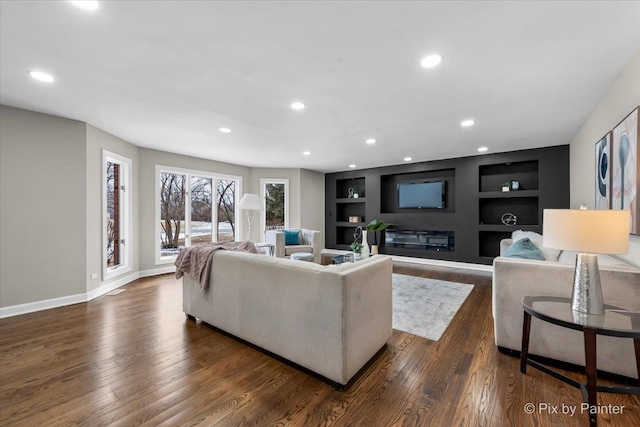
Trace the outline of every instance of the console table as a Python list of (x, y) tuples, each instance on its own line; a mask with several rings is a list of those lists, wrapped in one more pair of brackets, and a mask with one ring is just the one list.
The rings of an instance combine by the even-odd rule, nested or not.
[[(623, 338), (630, 338), (634, 340), (636, 363), (640, 375), (640, 313), (626, 310), (615, 306), (605, 305), (605, 315), (592, 315), (571, 310), (571, 298), (543, 296), (526, 296), (522, 301), (524, 316), (522, 339), (521, 364), (520, 369), (522, 373), (526, 375), (526, 366), (530, 365), (568, 384), (581, 390), (584, 402), (588, 404), (590, 409), (597, 407), (597, 391), (605, 392), (640, 395), (640, 378), (639, 387), (605, 386), (597, 384), (596, 343), (596, 335), (604, 335)], [(585, 385), (551, 369), (528, 357), (529, 338), (532, 316), (544, 321), (563, 327), (580, 331), (584, 334), (586, 370), (587, 381)], [(597, 427), (597, 411), (588, 410), (590, 426)]]

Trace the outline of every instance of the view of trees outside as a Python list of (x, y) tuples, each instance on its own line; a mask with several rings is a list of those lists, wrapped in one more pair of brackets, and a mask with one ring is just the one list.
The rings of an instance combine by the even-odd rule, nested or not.
[(212, 178), (206, 178), (191, 176), (191, 245), (198, 245), (212, 242), (212, 203), (213, 199), (212, 188)]
[(265, 199), (266, 219), (265, 230), (283, 229), (285, 225), (285, 183), (267, 183), (265, 186)]
[(161, 225), (162, 229), (161, 238), (161, 256), (168, 256), (177, 254), (179, 247), (184, 245), (184, 239), (183, 222), (185, 218), (186, 175), (181, 174), (161, 172), (160, 177), (160, 181)]
[[(169, 256), (176, 255), (181, 247), (185, 246), (186, 241), (185, 234), (186, 225), (185, 216), (185, 210), (188, 191), (187, 185), (188, 179), (187, 175), (176, 173), (168, 173), (162, 172), (160, 176), (161, 240), (161, 256)], [(212, 242), (213, 231), (212, 222), (213, 192), (213, 178), (190, 176), (191, 189), (189, 194), (191, 206), (190, 224), (191, 234), (190, 245), (204, 244)], [(216, 228), (216, 242), (235, 241), (235, 202), (236, 180), (216, 180), (216, 202), (218, 222)]]
[(112, 162), (107, 162), (107, 172), (106, 183), (107, 187), (106, 191), (107, 201), (107, 267), (113, 267), (120, 264), (119, 237), (119, 186), (120, 165)]
[(235, 212), (236, 186), (237, 182), (234, 180), (225, 180), (219, 179), (217, 182), (217, 216), (218, 220), (217, 229), (217, 242), (227, 242), (235, 240)]

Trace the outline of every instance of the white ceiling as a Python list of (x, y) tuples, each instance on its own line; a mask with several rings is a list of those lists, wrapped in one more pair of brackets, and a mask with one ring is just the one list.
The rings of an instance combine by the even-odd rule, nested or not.
[[(2, 1), (0, 12), (0, 103), (84, 121), (140, 146), (250, 166), (271, 167), (301, 167), (325, 172), (344, 170), (353, 162), (360, 168), (402, 163), (404, 156), (412, 156), (413, 162), (478, 154), (476, 148), (484, 145), (494, 152), (569, 143), (640, 44), (640, 2), (326, 2), (102, 1), (98, 11), (86, 12), (65, 1)], [(431, 71), (420, 68), (420, 58), (434, 51), (444, 56), (441, 65)], [(52, 85), (34, 81), (25, 73), (34, 69), (50, 72), (57, 79)], [(288, 107), (294, 100), (302, 100), (308, 107), (299, 113)], [(477, 126), (462, 129), (459, 124), (465, 118), (475, 118)], [(379, 142), (371, 147), (364, 140), (374, 136)], [(230, 135), (218, 132), (220, 126), (232, 128)]]

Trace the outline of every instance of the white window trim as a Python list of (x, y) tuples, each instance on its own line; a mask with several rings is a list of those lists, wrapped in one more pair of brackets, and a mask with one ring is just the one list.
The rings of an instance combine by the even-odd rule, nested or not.
[[(106, 150), (102, 150), (102, 261), (102, 277), (103, 281), (120, 276), (132, 270), (133, 242), (132, 223), (133, 225), (132, 216), (133, 205), (132, 198), (132, 161), (128, 158)], [(121, 201), (121, 210), (122, 226), (120, 237), (125, 240), (124, 248), (124, 252), (121, 256), (121, 262), (118, 266), (112, 267), (107, 267), (107, 225), (108, 221), (107, 210), (107, 191), (106, 186), (107, 162), (117, 163), (125, 167), (121, 167), (122, 184), (125, 187), (124, 196)]]
[[(283, 178), (261, 178), (260, 183), (261, 193), (260, 193), (262, 202), (266, 205), (265, 201), (266, 193), (266, 189), (265, 191), (266, 184), (285, 184), (285, 190), (284, 192), (285, 196), (285, 229), (289, 229), (289, 179)], [(261, 234), (261, 241), (265, 241), (266, 229), (266, 206), (261, 212), (260, 230)]]
[[(239, 198), (242, 193), (242, 176), (231, 175), (162, 165), (156, 165), (155, 170), (155, 220), (154, 224), (155, 242), (155, 265), (172, 264), (178, 256), (161, 256), (160, 223), (161, 218), (160, 205), (160, 175), (162, 172), (167, 173), (176, 173), (186, 175), (190, 186), (192, 176), (208, 178), (212, 178), (213, 203), (216, 204), (216, 180), (234, 180), (238, 182), (236, 190), (236, 198), (234, 215), (236, 219), (236, 226), (235, 230), (236, 240), (238, 240), (242, 234), (242, 222), (238, 208)], [(185, 228), (185, 233), (188, 237), (185, 239), (185, 243), (190, 242), (190, 221), (186, 221)], [(212, 205), (212, 225), (217, 223), (217, 209)], [(186, 203), (185, 210), (185, 218), (190, 218), (191, 208), (191, 203)]]

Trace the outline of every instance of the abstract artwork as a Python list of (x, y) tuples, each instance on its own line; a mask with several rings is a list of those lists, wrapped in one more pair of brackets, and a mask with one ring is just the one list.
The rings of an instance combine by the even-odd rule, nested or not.
[(631, 216), (630, 233), (637, 235), (640, 230), (640, 220), (638, 216), (639, 206), (638, 191), (640, 176), (638, 157), (638, 107), (613, 129), (611, 158), (612, 172), (611, 205), (612, 209), (631, 210)]
[(595, 188), (595, 209), (610, 209), (610, 192), (611, 185), (610, 181), (611, 159), (611, 131), (595, 144), (595, 154), (596, 160), (595, 169), (596, 173)]

